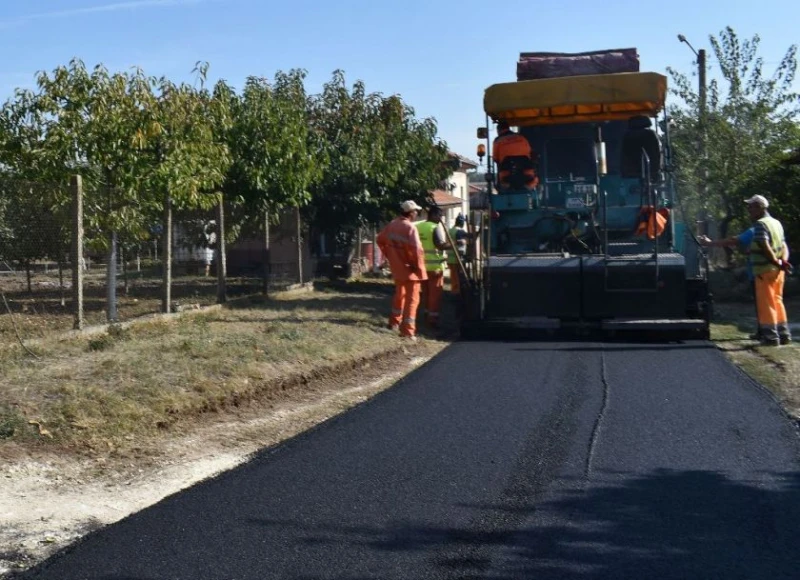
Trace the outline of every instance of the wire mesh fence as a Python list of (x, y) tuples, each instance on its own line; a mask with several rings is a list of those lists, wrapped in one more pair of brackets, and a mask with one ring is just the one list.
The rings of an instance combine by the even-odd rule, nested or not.
[[(237, 228), (235, 237), (225, 230), (225, 207), (197, 210), (146, 211), (138, 196), (110, 188), (85, 186), (78, 178), (69, 183), (37, 182), (0, 178), (0, 344), (35, 339), (76, 328), (115, 322), (123, 322), (153, 314), (199, 308), (240, 296), (275, 290), (311, 280), (314, 270), (304, 230), (296, 210), (287, 211), (262, 228)], [(164, 248), (170, 239), (169, 252)]]

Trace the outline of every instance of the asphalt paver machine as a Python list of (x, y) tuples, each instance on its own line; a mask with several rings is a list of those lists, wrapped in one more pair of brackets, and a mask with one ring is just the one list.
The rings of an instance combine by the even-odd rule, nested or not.
[[(485, 126), (478, 129), (479, 157), (487, 156), (487, 191), (473, 206), (468, 226), (474, 238), (462, 268), (463, 307), (461, 329), (465, 338), (518, 331), (549, 336), (560, 334), (646, 335), (672, 339), (708, 338), (712, 304), (701, 250), (681, 222), (670, 158), (669, 127), (665, 106), (668, 80), (661, 74), (640, 71), (635, 48), (574, 54), (552, 53), (522, 53), (517, 66), (517, 81), (492, 85), (484, 91)], [(505, 159), (498, 169), (506, 174), (501, 185), (493, 168), (490, 122), (505, 121), (529, 142), (533, 153), (529, 159)], [(537, 182), (522, 179), (534, 169)]]

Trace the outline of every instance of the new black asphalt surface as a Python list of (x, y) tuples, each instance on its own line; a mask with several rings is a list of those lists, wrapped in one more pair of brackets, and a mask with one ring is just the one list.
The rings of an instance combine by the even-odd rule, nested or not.
[(431, 579), (759, 579), (800, 578), (800, 441), (797, 430), (769, 395), (728, 363), (706, 342), (671, 345), (578, 343), (459, 343), (375, 399), (253, 459), (249, 463), (97, 532), (23, 577), (60, 580)]

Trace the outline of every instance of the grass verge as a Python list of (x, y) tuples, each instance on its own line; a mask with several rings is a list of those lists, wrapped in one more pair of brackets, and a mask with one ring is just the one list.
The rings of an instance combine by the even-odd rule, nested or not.
[(124, 328), (113, 326), (101, 334), (49, 337), (29, 345), (39, 358), (32, 358), (17, 345), (0, 349), (0, 393), (0, 445), (60, 448), (83, 452), (122, 452), (140, 440), (167, 436), (188, 419), (194, 419), (254, 400), (264, 401), (316, 378), (329, 378), (386, 353), (404, 348), (402, 340), (382, 330), (391, 288), (378, 282), (323, 287), (313, 292), (284, 293), (267, 299), (258, 296), (236, 300), (222, 308), (206, 311), (188, 312), (177, 317), (144, 321)]
[[(750, 302), (725, 302), (715, 306), (715, 320), (712, 326), (712, 338), (731, 360), (749, 375), (772, 392), (782, 404), (785, 410), (794, 418), (800, 420), (800, 350), (796, 344), (779, 348), (762, 346), (747, 337), (756, 329), (754, 304)], [(790, 320), (793, 313), (800, 312), (800, 299), (792, 298), (786, 304)]]

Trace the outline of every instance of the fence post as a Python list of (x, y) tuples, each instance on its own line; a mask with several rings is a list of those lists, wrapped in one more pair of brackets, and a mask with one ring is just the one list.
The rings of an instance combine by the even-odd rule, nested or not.
[(224, 196), (220, 194), (218, 205), (217, 220), (216, 260), (217, 268), (217, 303), (222, 304), (226, 302), (226, 266), (225, 227)]
[(83, 276), (83, 200), (82, 177), (74, 174), (71, 179), (71, 186), (73, 201), (73, 222), (71, 259), (72, 263), (72, 298), (74, 318), (73, 329), (82, 330), (84, 326)]

